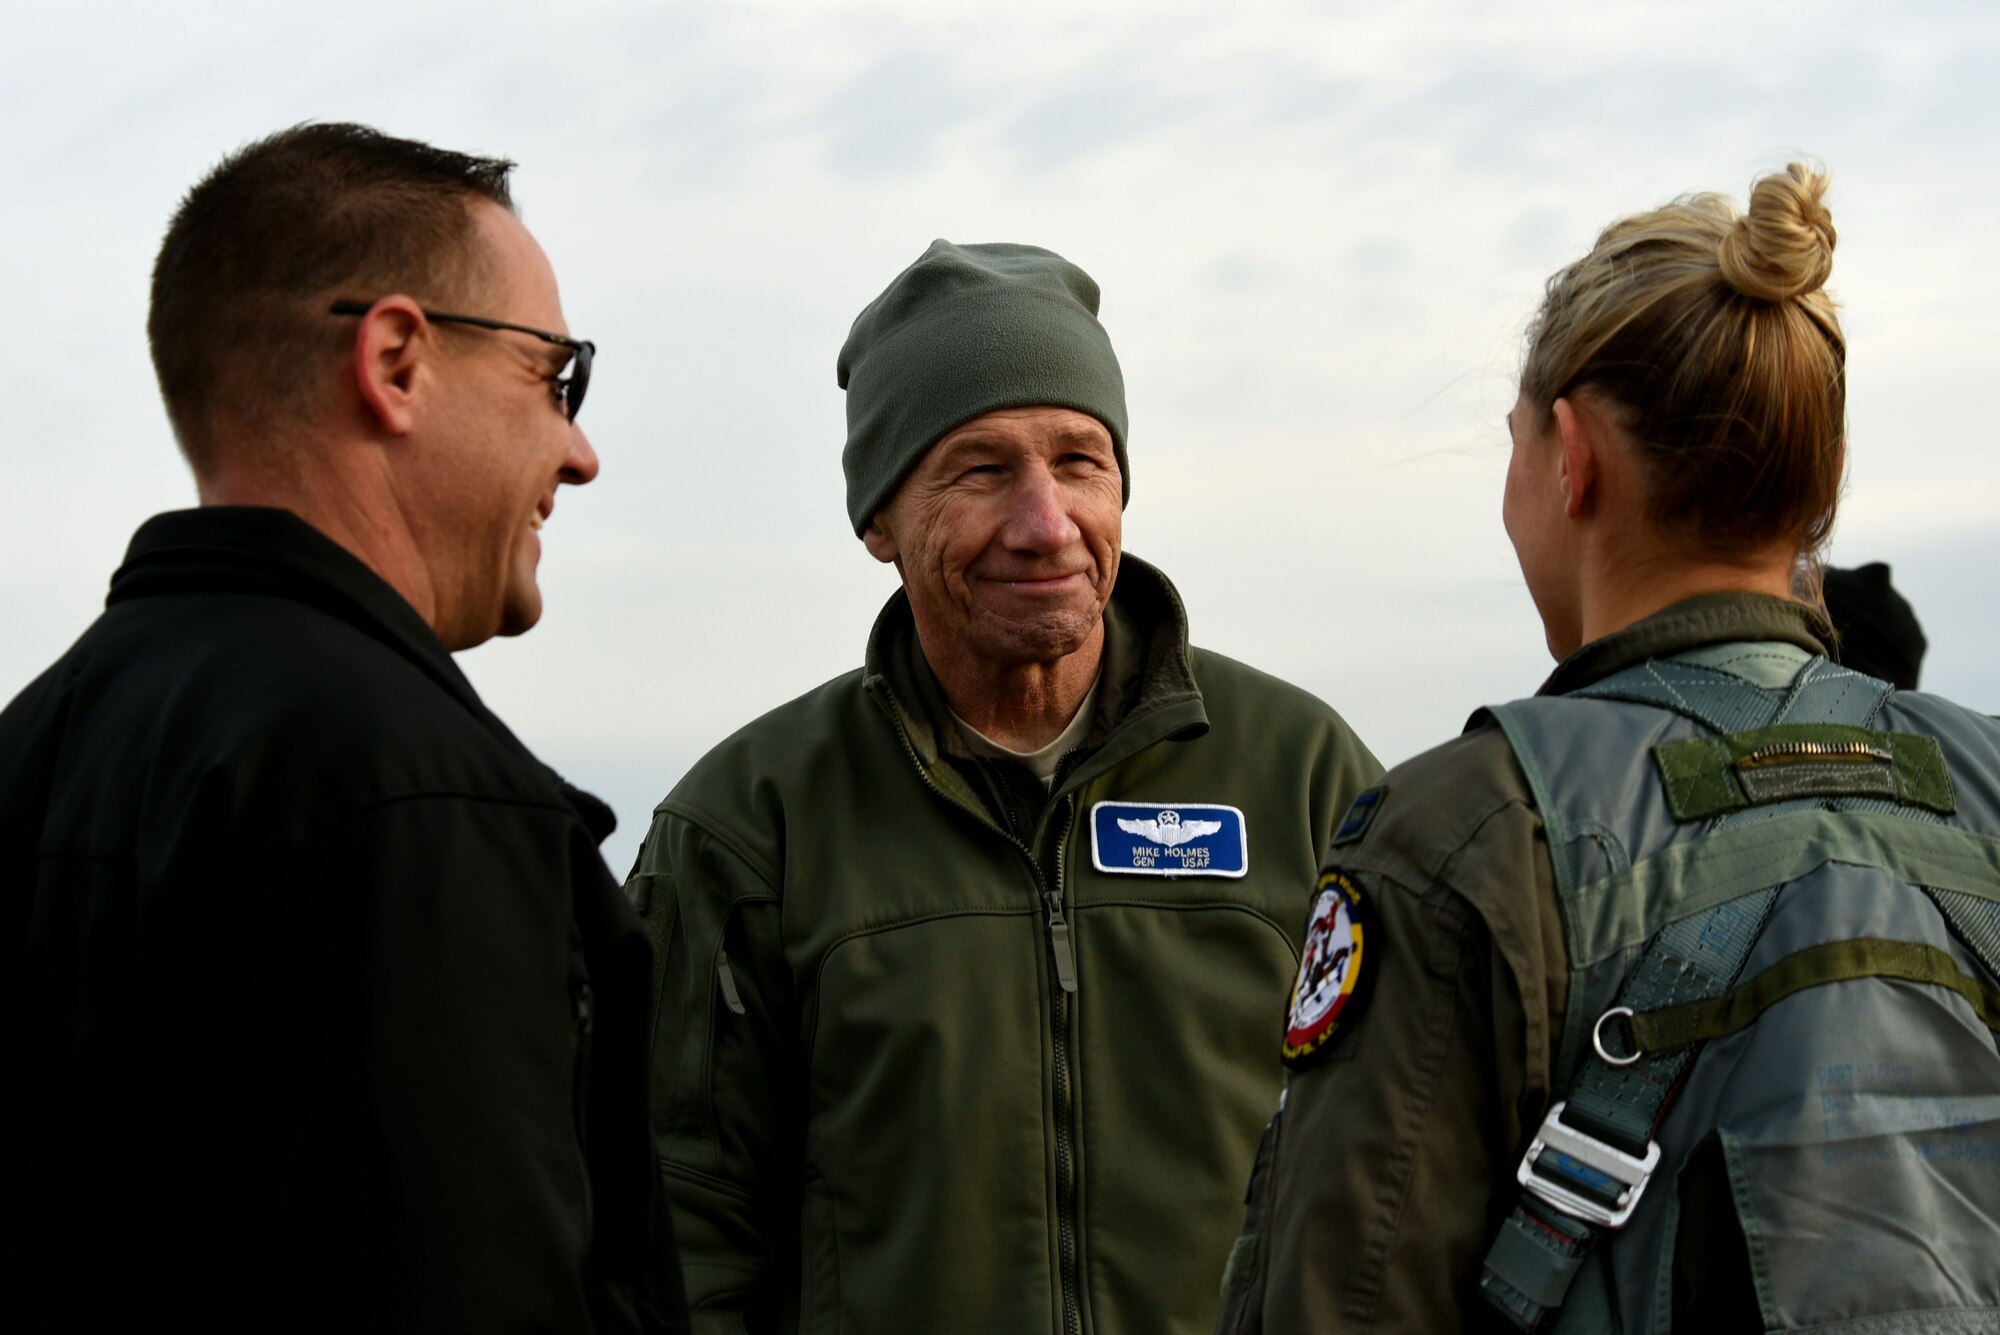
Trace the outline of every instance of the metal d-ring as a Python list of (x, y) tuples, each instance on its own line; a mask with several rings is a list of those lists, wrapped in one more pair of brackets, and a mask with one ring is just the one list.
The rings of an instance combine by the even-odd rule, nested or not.
[(1636, 1048), (1627, 1056), (1614, 1056), (1606, 1047), (1603, 1035), (1603, 1029), (1606, 1022), (1620, 1016), (1630, 1019), (1636, 1014), (1629, 1006), (1614, 1006), (1600, 1016), (1593, 1028), (1592, 1035), (1593, 1048), (1601, 1060), (1614, 1067), (1624, 1067), (1637, 1063), (1643, 1052)]

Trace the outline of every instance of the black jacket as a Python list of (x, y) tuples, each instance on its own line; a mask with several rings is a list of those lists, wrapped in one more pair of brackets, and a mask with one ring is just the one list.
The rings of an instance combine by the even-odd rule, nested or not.
[(11, 1329), (94, 1329), (192, 1318), (205, 1330), (613, 1331), (682, 1322), (678, 1275), (646, 1122), (650, 953), (642, 928), (596, 851), (612, 813), (537, 761), (486, 708), (418, 613), (350, 554), (283, 510), (209, 509), (160, 515), (139, 529), (96, 625), (0, 715), (0, 882), (7, 903), (17, 1109), (6, 1305)]

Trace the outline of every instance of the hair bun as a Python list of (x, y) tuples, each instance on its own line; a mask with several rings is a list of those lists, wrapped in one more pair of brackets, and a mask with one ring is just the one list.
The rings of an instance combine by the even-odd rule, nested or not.
[(1748, 212), (1737, 220), (1720, 245), (1719, 262), (1722, 277), (1732, 288), (1752, 298), (1776, 302), (1812, 293), (1823, 287), (1830, 275), (1836, 235), (1831, 216), (1822, 199), (1829, 181), (1825, 172), (1794, 162), (1783, 172), (1764, 176), (1752, 186)]

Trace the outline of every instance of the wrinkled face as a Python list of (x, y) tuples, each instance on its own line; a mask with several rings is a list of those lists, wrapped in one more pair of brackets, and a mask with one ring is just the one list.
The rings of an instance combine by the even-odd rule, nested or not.
[(1098, 419), (1068, 408), (1038, 407), (990, 412), (947, 433), (921, 459), (863, 539), (873, 554), (898, 565), (927, 653), (945, 650), (994, 667), (1053, 662), (1081, 649), (1096, 629), (1117, 577), (1122, 531), (1122, 479), (1111, 436)]
[(1576, 564), (1568, 547), (1569, 532), (1565, 519), (1561, 437), (1553, 417), (1522, 396), (1506, 417), (1513, 446), (1503, 494), (1502, 517), (1528, 589), (1543, 622), (1549, 651), (1560, 660), (1581, 644), (1581, 616), (1575, 585)]
[[(584, 484), (596, 476), (599, 463), (585, 435), (568, 418), (551, 382), (568, 364), (568, 351), (519, 332), (432, 325), (450, 352), (438, 365), (446, 406), (419, 448), (432, 451), (425, 472), (429, 521), (424, 543), (437, 595), (436, 627), (450, 649), (466, 648), (497, 635), (518, 635), (537, 623), (543, 606), (537, 580), (542, 525), (550, 516), (560, 484)], [(558, 333), (567, 333), (552, 269), (537, 243), (511, 213), (485, 200), (475, 206), (477, 236), (487, 248), (493, 279), (476, 314)]]

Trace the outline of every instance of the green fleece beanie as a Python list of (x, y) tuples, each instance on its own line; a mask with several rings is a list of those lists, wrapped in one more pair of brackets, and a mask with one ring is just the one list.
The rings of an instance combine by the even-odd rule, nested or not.
[(1130, 488), (1126, 449), (1127, 418), (1122, 374), (1106, 333), (1098, 322), (1099, 287), (1085, 272), (1048, 249), (1002, 242), (959, 246), (939, 238), (855, 319), (837, 362), (838, 382), (845, 391), (848, 434), (843, 456), (849, 516), (859, 536), (927, 450), (946, 433), (978, 416), (1000, 409), (1042, 406), (1071, 408), (1098, 418), (1111, 434), (1127, 500)]

